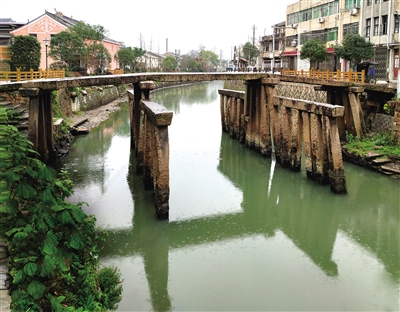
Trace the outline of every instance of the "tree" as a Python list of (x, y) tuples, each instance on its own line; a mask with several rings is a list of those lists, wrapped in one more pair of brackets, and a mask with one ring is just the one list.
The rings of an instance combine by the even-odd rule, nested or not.
[(87, 24), (83, 22), (78, 22), (78, 23), (70, 27), (69, 30), (74, 33), (78, 35), (83, 40), (85, 48), (81, 51), (81, 61), (83, 64), (83, 66), (90, 70), (95, 72), (99, 70), (103, 73), (103, 69), (107, 67), (111, 61), (111, 57), (109, 53), (104, 46), (102, 42), (107, 34), (108, 32), (103, 26), (99, 25), (95, 25)]
[(202, 70), (205, 71), (210, 71), (211, 68), (219, 65), (219, 59), (217, 54), (211, 51), (202, 49), (201, 51), (200, 49), (199, 56), (200, 61), (202, 64)]
[(102, 41), (108, 33), (108, 29), (107, 31), (103, 26), (99, 25), (95, 25), (87, 24), (83, 22), (78, 22), (78, 23), (68, 28), (72, 31), (77, 34), (84, 40), (89, 42), (90, 41)]
[(147, 52), (141, 48), (133, 47), (135, 48), (129, 47), (125, 47), (127, 48), (122, 48), (116, 53), (114, 57), (119, 63), (121, 68), (125, 68), (129, 67), (131, 71), (135, 71), (138, 63), (139, 63), (142, 56)]
[(368, 59), (374, 56), (374, 51), (373, 44), (370, 42), (365, 40), (365, 38), (358, 34), (354, 34), (350, 33), (345, 36), (343, 40), (341, 45), (335, 47), (335, 52), (336, 56), (340, 57), (347, 60), (351, 62), (352, 67), (355, 65), (360, 63), (362, 59)]
[(16, 63), (22, 63), (29, 64), (34, 70), (38, 70), (40, 64), (41, 50), (41, 46), (39, 42), (35, 37), (31, 36), (24, 36), (20, 35), (22, 36), (17, 36), (13, 37), (11, 47), (10, 45), (11, 57), (11, 62)]
[(312, 39), (314, 40), (309, 40), (303, 44), (303, 45), (300, 52), (300, 57), (303, 61), (303, 59), (308, 59), (310, 63), (310, 67), (312, 64), (316, 64), (316, 68), (318, 71), (319, 67), (319, 63), (323, 61), (328, 60), (328, 53), (326, 49), (325, 45), (321, 40), (317, 39)]
[(176, 58), (171, 56), (167, 56), (164, 60), (162, 65), (165, 72), (166, 71), (172, 71), (176, 69), (177, 67), (178, 62), (177, 62)]
[(247, 57), (248, 63), (249, 61), (248, 65), (254, 65), (254, 64), (253, 60), (257, 57), (259, 56), (260, 52), (254, 45), (249, 42), (248, 42), (242, 47), (243, 55), (246, 59)]
[(202, 64), (192, 55), (188, 55), (188, 54), (182, 56), (181, 67), (183, 71), (192, 72), (201, 72), (202, 70)]
[(55, 60), (65, 61), (71, 71), (73, 66), (80, 66), (80, 62), (81, 56), (85, 48), (84, 45), (83, 39), (76, 33), (68, 31), (62, 31), (53, 37), (50, 42), (50, 46), (49, 55)]

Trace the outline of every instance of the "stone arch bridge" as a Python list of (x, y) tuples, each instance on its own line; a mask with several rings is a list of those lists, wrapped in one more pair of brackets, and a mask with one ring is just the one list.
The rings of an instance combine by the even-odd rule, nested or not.
[[(134, 74), (37, 80), (4, 84), (0, 85), (0, 92), (8, 92), (19, 91), (22, 96), (30, 98), (29, 105), (28, 139), (34, 143), (34, 148), (45, 162), (54, 157), (51, 91), (66, 88), (109, 85), (133, 84), (133, 92), (128, 91), (131, 125), (131, 148), (135, 149), (137, 157), (136, 171), (143, 174), (143, 183), (145, 188), (153, 189), (157, 218), (168, 218), (169, 204), (169, 154), (168, 127), (172, 121), (172, 113), (159, 104), (150, 101), (149, 94), (155, 87), (155, 82), (171, 82), (178, 83), (220, 80), (243, 80), (246, 84), (246, 91), (220, 90), (221, 121), (222, 129), (247, 146), (258, 150), (262, 155), (269, 156), (273, 153), (281, 164), (294, 170), (300, 170), (301, 150), (304, 143), (307, 176), (323, 184), (330, 184), (331, 190), (336, 193), (346, 193), (346, 184), (342, 159), (340, 141), (348, 133), (359, 136), (363, 135), (365, 128), (360, 99), (361, 95), (367, 93), (372, 96), (391, 99), (397, 90), (380, 86), (374, 86), (331, 80), (295, 76), (275, 75), (264, 73), (143, 73)], [(282, 82), (312, 85), (315, 91), (326, 91), (326, 103), (312, 101), (287, 97), (277, 96), (275, 87)]]

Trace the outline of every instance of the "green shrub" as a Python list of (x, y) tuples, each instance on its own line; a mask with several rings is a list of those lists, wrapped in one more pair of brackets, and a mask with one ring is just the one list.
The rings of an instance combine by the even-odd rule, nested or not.
[[(72, 194), (72, 182), (64, 170), (58, 173), (34, 157), (37, 153), (32, 148), (33, 144), (27, 140), (16, 128), (7, 124), (7, 113), (4, 108), (0, 108), (0, 124), (1, 160), (0, 175), (1, 179), (0, 190), (0, 213), (1, 221), (0, 236), (5, 237), (8, 244), (9, 273), (12, 278), (10, 289), (12, 301), (12, 311), (105, 311), (109, 308), (101, 302), (106, 294), (109, 302), (115, 308), (118, 304), (118, 291), (121, 292), (118, 272), (114, 268), (108, 282), (108, 293), (104, 294), (99, 288), (99, 243), (107, 233), (95, 228), (95, 217), (86, 215), (81, 209), (82, 203), (75, 205), (64, 200)], [(116, 282), (115, 288), (110, 284)]]
[(117, 310), (118, 304), (122, 298), (122, 282), (120, 274), (116, 268), (106, 267), (101, 269), (98, 275), (99, 285), (102, 292), (101, 303), (108, 309), (113, 310)]

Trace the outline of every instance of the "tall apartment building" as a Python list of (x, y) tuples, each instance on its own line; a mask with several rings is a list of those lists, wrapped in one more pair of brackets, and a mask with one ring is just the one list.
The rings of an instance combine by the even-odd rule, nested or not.
[(380, 64), (376, 68), (376, 77), (386, 80), (395, 80), (398, 78), (399, 58), (399, 49), (400, 41), (399, 35), (400, 13), (400, 0), (363, 0), (360, 9), (361, 16), (360, 27), (360, 34), (375, 45), (375, 52), (374, 61)]
[(341, 43), (344, 36), (348, 33), (359, 33), (360, 9), (360, 4), (361, 0), (329, 0), (311, 1), (301, 0), (293, 4), (287, 6), (287, 25), (292, 27), (287, 28), (286, 35), (287, 39), (286, 42), (287, 50), (284, 54), (284, 68), (307, 69), (311, 66), (305, 60), (301, 61), (299, 57), (299, 51), (302, 44), (308, 40), (317, 38), (326, 43), (326, 47), (329, 53), (329, 60), (319, 65), (321, 70), (327, 70), (346, 69), (347, 64), (341, 63), (335, 58), (334, 51), (334, 46)]
[[(318, 38), (326, 43), (326, 47), (329, 54), (329, 60), (320, 64), (320, 70), (349, 70), (350, 63), (335, 57), (334, 50), (335, 45), (341, 44), (345, 35), (349, 33), (357, 33), (369, 40), (375, 45), (375, 56), (370, 60), (379, 63), (376, 67), (376, 76), (381, 79), (388, 80), (397, 79), (399, 63), (399, 35), (400, 13), (400, 0), (302, 0), (287, 6), (285, 23), (280, 23), (273, 26), (275, 33), (271, 36), (262, 37), (264, 69), (269, 71), (273, 62), (276, 69), (280, 66), (286, 69), (309, 70), (310, 64), (305, 60), (300, 60), (299, 53), (302, 44), (308, 40)], [(274, 51), (272, 51), (272, 42), (275, 38)]]
[(263, 36), (261, 41), (262, 51), (261, 55), (262, 59), (262, 67), (265, 71), (269, 72), (274, 71), (280, 71), (282, 64), (282, 55), (284, 50), (285, 42), (285, 37), (286, 23), (282, 22), (272, 26), (272, 35)]

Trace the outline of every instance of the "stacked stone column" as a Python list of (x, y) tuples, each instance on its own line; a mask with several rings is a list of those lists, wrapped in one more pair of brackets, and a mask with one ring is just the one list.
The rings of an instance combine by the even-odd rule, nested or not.
[(150, 90), (154, 89), (154, 82), (139, 82), (135, 87), (135, 95), (128, 91), (130, 105), (131, 129), (133, 136), (132, 145), (135, 149), (137, 157), (136, 171), (143, 174), (143, 184), (145, 189), (152, 189), (154, 196), (156, 214), (158, 218), (163, 219), (168, 218), (169, 212), (169, 196), (170, 192), (169, 181), (169, 147), (168, 126), (171, 124), (173, 113), (160, 104), (149, 101)]

